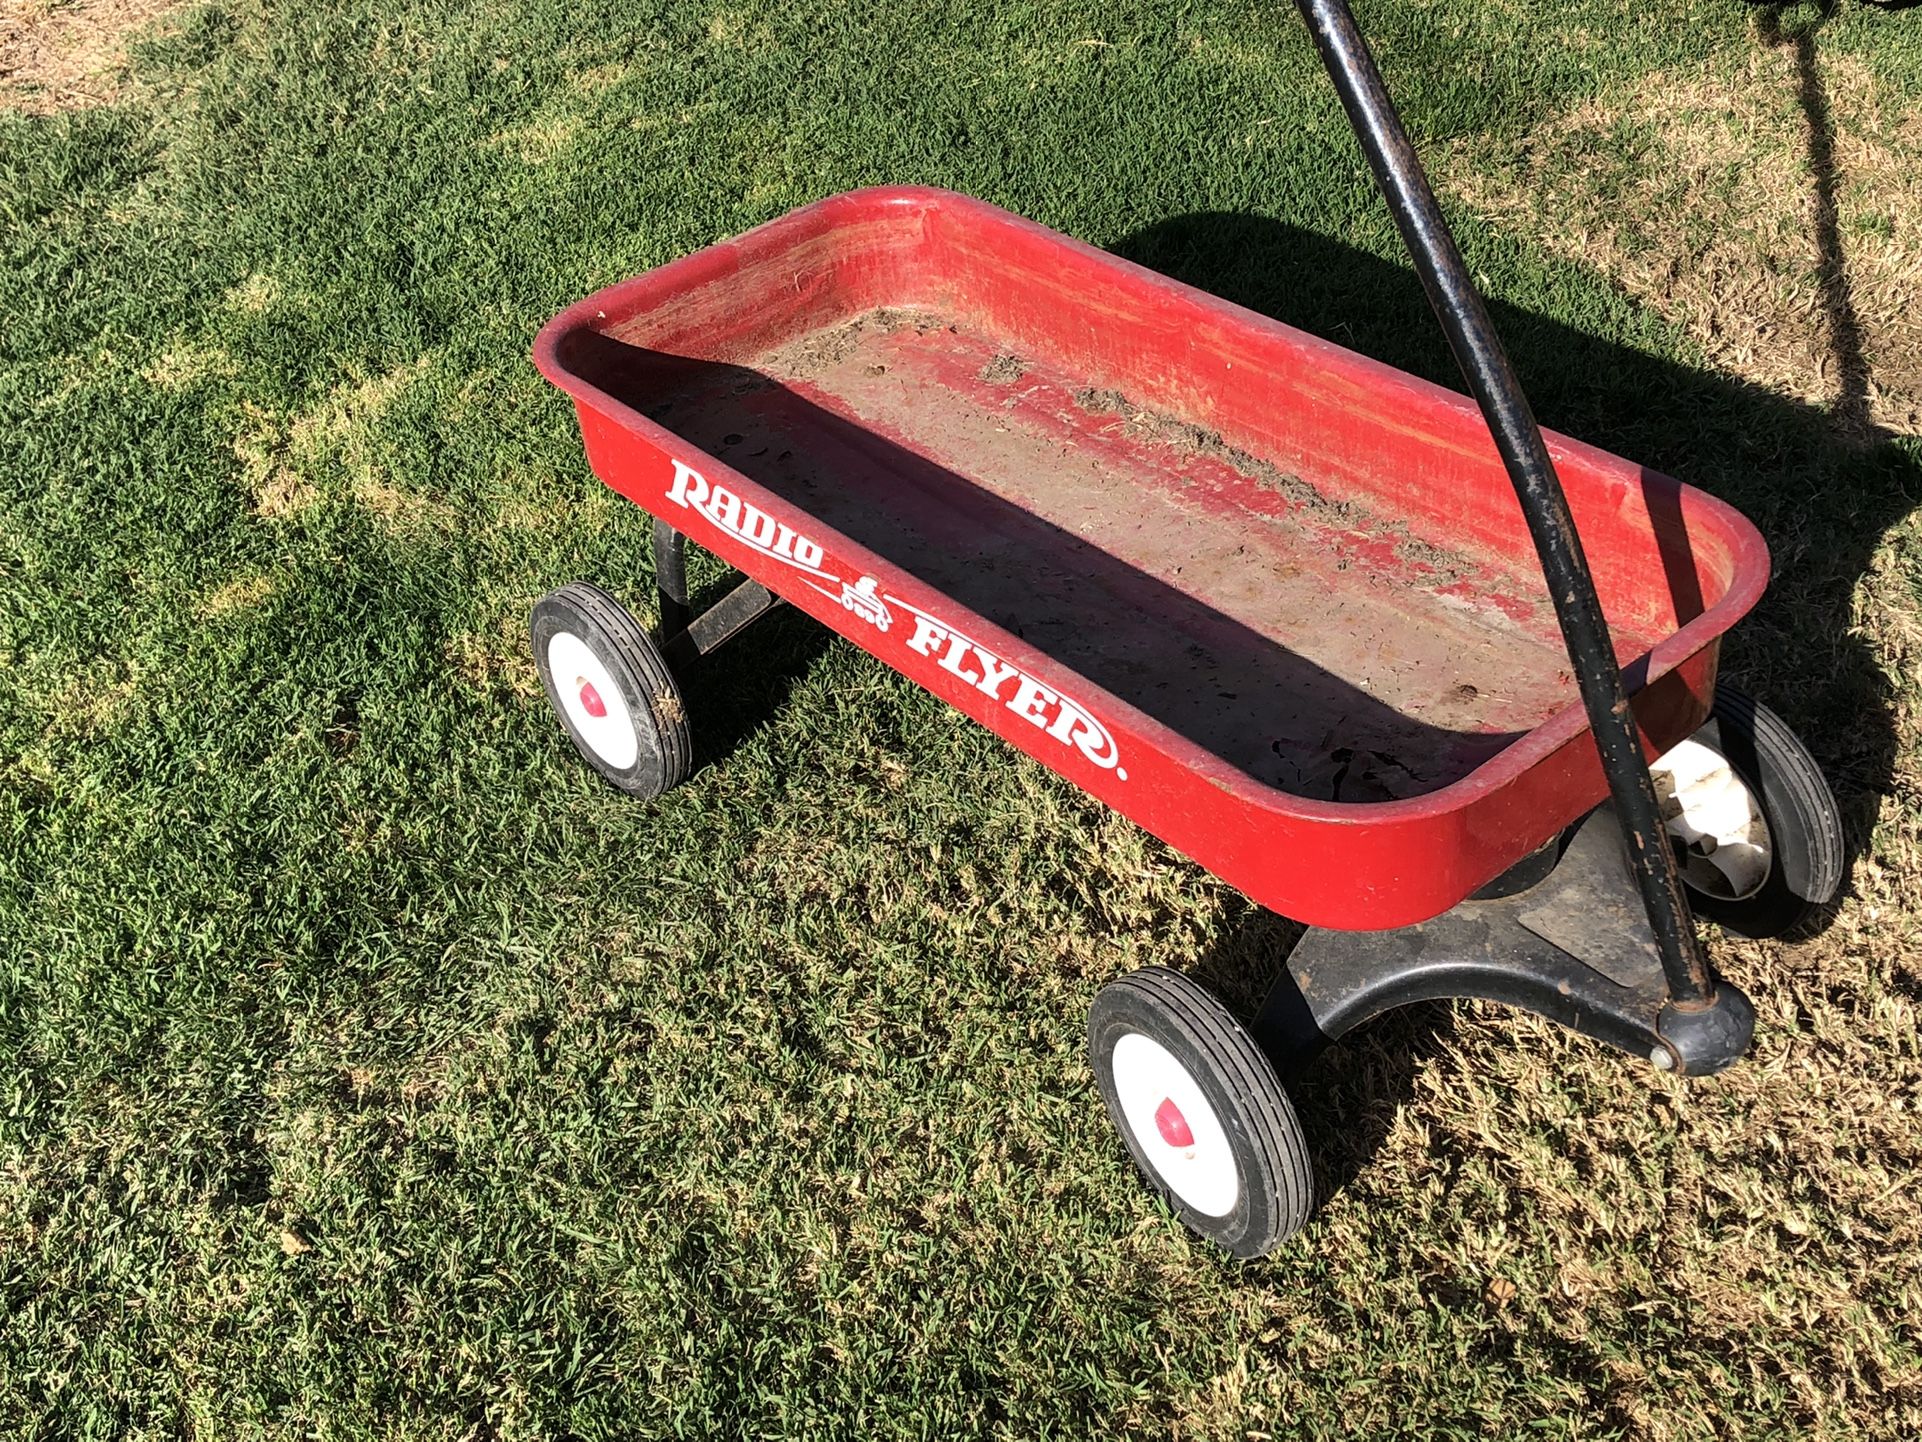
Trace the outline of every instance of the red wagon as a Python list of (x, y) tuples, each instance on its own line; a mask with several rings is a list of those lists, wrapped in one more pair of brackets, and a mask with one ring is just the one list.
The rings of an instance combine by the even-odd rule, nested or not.
[[(1773, 716), (1715, 682), (1719, 639), (1763, 593), (1769, 561), (1759, 533), (1726, 504), (1632, 463), (1534, 428), (1340, 0), (1308, 0), (1318, 34), (1481, 405), (959, 194), (897, 187), (839, 195), (585, 299), (544, 328), (536, 362), (575, 402), (591, 467), (654, 517), (662, 635), (658, 644), (603, 591), (576, 582), (535, 606), (532, 644), (549, 695), (582, 754), (617, 786), (650, 797), (687, 776), (692, 750), (675, 674), (782, 599), (818, 619), (1269, 907), (1311, 925), (1264, 1011), (1245, 1026), (1179, 973), (1151, 967), (1105, 988), (1091, 1013), (1091, 1056), (1106, 1102), (1135, 1159), (1193, 1228), (1242, 1256), (1263, 1253), (1302, 1225), (1312, 1196), (1307, 1161), (1282, 1077), (1351, 1026), (1410, 999), (1470, 995), (1509, 1000), (1686, 1073), (1719, 1070), (1747, 1047), (1747, 1000), (1703, 968), (1677, 878), (1729, 925), (1775, 930), (1836, 890), (1842, 862), (1833, 802), (1804, 750)], [(705, 614), (689, 614), (683, 547), (691, 538), (747, 578)]]

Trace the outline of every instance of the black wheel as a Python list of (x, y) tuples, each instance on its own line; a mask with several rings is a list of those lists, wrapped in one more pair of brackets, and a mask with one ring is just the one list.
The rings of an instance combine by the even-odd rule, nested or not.
[(1197, 984), (1166, 968), (1150, 966), (1104, 986), (1089, 1010), (1090, 1059), (1106, 1109), (1142, 1174), (1191, 1230), (1241, 1259), (1264, 1256), (1302, 1228), (1312, 1208), (1313, 1185), (1306, 1147), (1295, 1111), (1269, 1059), (1221, 1003)]
[(1779, 717), (1733, 687), (1719, 685), (1710, 719), (1696, 734), (1654, 762), (1651, 771), (1694, 909), (1740, 935), (1759, 938), (1783, 934), (1834, 897), (1843, 878), (1844, 854), (1841, 818), (1831, 790), (1802, 743)]
[(691, 744), (681, 692), (655, 642), (610, 595), (591, 584), (576, 581), (542, 597), (531, 610), (530, 636), (533, 653), (548, 699), (580, 754), (610, 783), (636, 797), (650, 800), (686, 779), (691, 767)]

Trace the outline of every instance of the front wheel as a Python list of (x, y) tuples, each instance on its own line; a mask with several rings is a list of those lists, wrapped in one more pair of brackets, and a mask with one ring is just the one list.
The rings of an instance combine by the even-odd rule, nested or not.
[(608, 782), (638, 799), (652, 799), (684, 780), (691, 770), (692, 747), (683, 699), (673, 676), (654, 641), (612, 597), (591, 583), (573, 582), (540, 598), (531, 610), (530, 641), (539, 674), (550, 703), (581, 756)]
[(1197, 984), (1166, 968), (1149, 967), (1123, 977), (1101, 989), (1088, 1013), (1090, 1059), (1106, 1109), (1145, 1179), (1166, 1199), (1186, 1227), (1239, 1258), (1263, 1257), (1294, 1235), (1306, 1221), (1313, 1203), (1312, 1176), (1300, 1123), (1270, 1060), (1222, 1004)]
[(1834, 897), (1843, 879), (1844, 855), (1840, 810), (1816, 763), (1791, 729), (1778, 716), (1733, 687), (1720, 685), (1708, 723), (1650, 765), (1651, 773), (1694, 910), (1738, 934), (1759, 939), (1784, 934)]

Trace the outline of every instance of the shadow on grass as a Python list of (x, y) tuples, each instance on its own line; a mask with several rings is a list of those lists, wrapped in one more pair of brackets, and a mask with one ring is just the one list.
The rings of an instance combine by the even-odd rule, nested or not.
[[(1874, 426), (1870, 406), (1873, 376), (1851, 294), (1835, 201), (1839, 188), (1830, 115), (1814, 56), (1814, 33), (1827, 13), (1792, 29), (1773, 5), (1757, 21), (1761, 43), (1793, 47), (1799, 98), (1808, 126), (1811, 221), (1836, 394), (1828, 408), (1813, 407), (1735, 378), (1667, 361), (1498, 302), (1490, 310), (1543, 423), (1677, 476), (1737, 506), (1764, 530), (1775, 560), (1770, 594), (1725, 647), (1723, 672), (1791, 720), (1825, 768), (1843, 806), (1851, 862), (1864, 845), (1892, 778), (1897, 743), (1891, 693), (1879, 657), (1854, 624), (1853, 597), (1883, 538), (1922, 499), (1922, 472), (1890, 434)], [(1414, 272), (1286, 224), (1252, 215), (1204, 212), (1153, 225), (1112, 246), (1117, 253), (1177, 279), (1435, 381), (1461, 386)], [(1385, 1016), (1346, 1038), (1300, 1080), (1303, 1121), (1318, 1160), (1323, 1201), (1346, 1186), (1379, 1148), (1420, 1071), (1453, 1034), (1453, 1008), (1430, 1003)], [(1245, 1015), (1256, 1009), (1301, 928), (1251, 907), (1191, 969)]]
[[(783, 605), (758, 620), (711, 655), (697, 659), (679, 676), (695, 746), (695, 767), (700, 768), (721, 762), (785, 707), (792, 692), (835, 639), (835, 634), (790, 606)], [(696, 615), (741, 577), (730, 572), (712, 585), (697, 589), (693, 598)]]
[(1816, 62), (1815, 34), (1833, 16), (1839, 0), (1821, 0), (1810, 17), (1784, 24), (1784, 5), (1761, 6), (1756, 15), (1756, 33), (1764, 45), (1791, 50), (1796, 70), (1797, 100), (1805, 119), (1813, 209), (1811, 228), (1817, 254), (1821, 302), (1828, 329), (1838, 388), (1831, 412), (1838, 423), (1872, 435), (1870, 371), (1846, 266), (1837, 197), (1839, 188), (1832, 114)]

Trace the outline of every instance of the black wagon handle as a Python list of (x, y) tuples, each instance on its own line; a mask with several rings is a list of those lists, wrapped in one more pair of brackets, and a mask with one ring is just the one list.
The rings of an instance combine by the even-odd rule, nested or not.
[(1746, 1046), (1751, 1016), (1714, 1016), (1725, 1004), (1748, 1011), (1738, 992), (1715, 986), (1702, 956), (1591, 574), (1565, 495), (1537, 424), (1347, 0), (1297, 0), (1459, 365), (1490, 428), (1531, 532), (1614, 802), (1629, 843), (1629, 861), (1660, 955), (1669, 995), (1660, 1027), (1666, 1037), (1688, 1033), (1691, 1070), (1713, 1070), (1718, 1038), (1726, 1033), (1730, 1061)]

